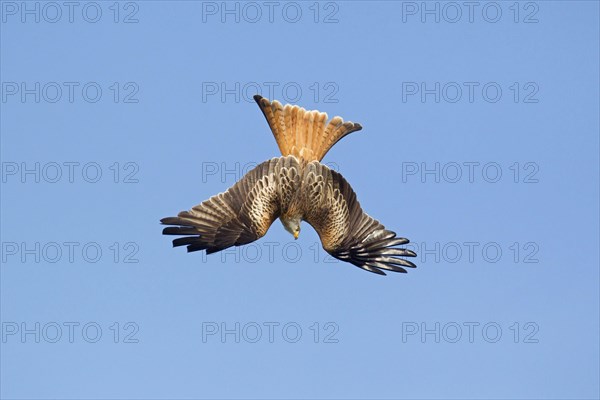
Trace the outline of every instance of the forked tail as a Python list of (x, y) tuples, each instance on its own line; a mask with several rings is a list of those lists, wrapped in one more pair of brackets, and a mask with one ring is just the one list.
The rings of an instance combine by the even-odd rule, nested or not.
[(327, 122), (327, 113), (316, 111), (308, 111), (296, 105), (287, 104), (284, 106), (276, 100), (272, 101), (255, 94), (254, 98), (265, 116), (283, 156), (292, 155), (310, 162), (314, 160), (320, 161), (331, 148), (336, 143), (348, 134), (362, 129), (360, 124), (348, 121), (344, 122), (342, 118), (338, 116)]

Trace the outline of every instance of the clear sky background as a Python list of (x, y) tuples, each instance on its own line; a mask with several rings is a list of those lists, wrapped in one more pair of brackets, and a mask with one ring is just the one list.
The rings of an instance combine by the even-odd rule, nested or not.
[[(472, 9), (460, 3), (427, 2), (428, 14), (420, 2), (367, 1), (238, 3), (204, 2), (75, 3), (72, 9), (59, 3), (1, 1), (1, 53), (2, 264), (1, 269), (1, 397), (16, 399), (66, 398), (599, 398), (599, 114), (599, 9), (596, 1), (475, 2)], [(246, 248), (209, 256), (173, 248), (158, 222), (227, 189), (252, 165), (278, 155), (278, 149), (257, 106), (249, 99), (255, 92), (362, 123), (364, 129), (339, 142), (324, 160), (348, 178), (366, 212), (415, 244), (417, 270), (381, 277), (326, 258), (315, 232), (306, 223), (297, 242), (276, 222), (265, 238)]]

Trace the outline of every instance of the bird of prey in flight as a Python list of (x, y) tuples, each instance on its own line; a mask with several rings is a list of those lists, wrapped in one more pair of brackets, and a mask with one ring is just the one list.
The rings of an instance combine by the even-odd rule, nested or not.
[(298, 239), (301, 221), (306, 221), (317, 231), (324, 249), (334, 257), (376, 274), (385, 275), (384, 271), (407, 272), (403, 267), (415, 268), (414, 264), (400, 257), (415, 257), (415, 253), (410, 250), (396, 247), (410, 242), (404, 238), (400, 238), (362, 210), (351, 186), (338, 172), (332, 170), (320, 162), (333, 145), (348, 134), (362, 129), (361, 125), (335, 117), (329, 121), (326, 113), (306, 110), (296, 105), (286, 105), (255, 95), (255, 100), (264, 114), (281, 152), (282, 156), (263, 162), (250, 171), (229, 189), (173, 217), (162, 218), (161, 223), (170, 226), (163, 229), (163, 234), (185, 236), (173, 240), (173, 246), (187, 246), (188, 252), (204, 250), (209, 254), (234, 246), (239, 246), (253, 242), (265, 235), (273, 222), (279, 217), (285, 229)]

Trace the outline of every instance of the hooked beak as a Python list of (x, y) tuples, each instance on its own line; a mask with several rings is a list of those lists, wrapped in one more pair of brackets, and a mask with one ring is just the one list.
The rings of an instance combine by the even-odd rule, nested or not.
[(293, 234), (295, 239), (297, 240), (299, 236), (299, 232), (296, 232)]

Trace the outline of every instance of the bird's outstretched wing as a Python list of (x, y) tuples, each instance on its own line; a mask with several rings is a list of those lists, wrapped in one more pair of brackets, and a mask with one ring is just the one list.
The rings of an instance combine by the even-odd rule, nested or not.
[(163, 235), (187, 235), (173, 240), (173, 246), (187, 246), (188, 252), (205, 250), (210, 254), (234, 246), (243, 245), (254, 241), (264, 236), (274, 220), (279, 217), (280, 209), (300, 182), (299, 165), (295, 157), (278, 157), (262, 163), (250, 171), (226, 192), (216, 195), (187, 211), (180, 212), (177, 217), (163, 218), (160, 223), (173, 226), (164, 228)]
[(306, 169), (303, 182), (305, 193), (311, 205), (310, 210), (305, 216), (305, 220), (316, 230), (320, 237), (324, 249), (335, 258), (345, 261), (371, 272), (384, 275), (383, 270), (406, 273), (405, 267), (417, 267), (412, 263), (397, 256), (414, 257), (415, 253), (410, 250), (394, 247), (409, 243), (408, 239), (396, 237), (395, 233), (386, 229), (383, 225), (363, 212), (354, 192), (346, 180), (338, 173), (318, 162), (310, 162)]

